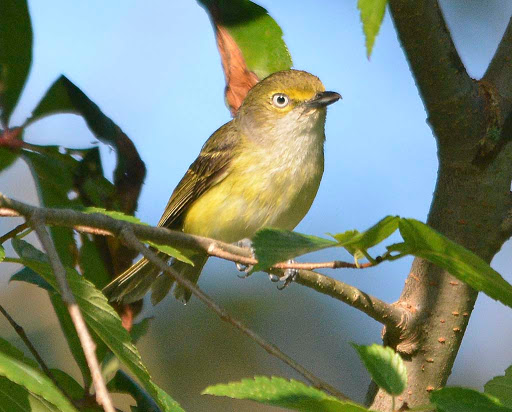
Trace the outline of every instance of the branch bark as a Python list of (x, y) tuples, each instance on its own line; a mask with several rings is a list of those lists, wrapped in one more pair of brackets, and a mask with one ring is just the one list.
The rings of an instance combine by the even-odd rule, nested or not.
[[(491, 147), (491, 154), (485, 163), (478, 164), (474, 162), (482, 153), (482, 147), (492, 134), (493, 130), (501, 127), (510, 110), (508, 104), (503, 104), (501, 94), (506, 92), (501, 84), (509, 75), (501, 71), (506, 65), (502, 61), (510, 47), (510, 27), (489, 69), (486, 81), (476, 82), (469, 77), (458, 56), (436, 0), (389, 0), (390, 8), (397, 31), (425, 106), (438, 146), (439, 168), (437, 182), (427, 223), (436, 230), (490, 262), (506, 240), (503, 229), (504, 221), (510, 209), (510, 186), (512, 179), (512, 148), (506, 143)], [(411, 308), (415, 313), (401, 335), (385, 332), (384, 343), (396, 349), (403, 356), (408, 372), (408, 387), (400, 397), (398, 407), (406, 403), (411, 407), (427, 403), (431, 391), (443, 387), (449, 376), (477, 297), (476, 292), (444, 271), (425, 260), (416, 257), (398, 303)], [(392, 404), (392, 398), (383, 391), (378, 391), (373, 398), (372, 409), (388, 411)], [(488, 82), (493, 78), (497, 86)]]
[(88, 364), (96, 393), (96, 399), (106, 412), (115, 412), (113, 404), (110, 395), (107, 390), (95, 352), (95, 345), (89, 333), (86, 325), (66, 278), (66, 272), (58, 255), (52, 240), (45, 227), (40, 214), (36, 211), (30, 215), (29, 224), (33, 227), (41, 243), (43, 248), (47, 254), (53, 271), (58, 282), (62, 298), (65, 303), (78, 335)]

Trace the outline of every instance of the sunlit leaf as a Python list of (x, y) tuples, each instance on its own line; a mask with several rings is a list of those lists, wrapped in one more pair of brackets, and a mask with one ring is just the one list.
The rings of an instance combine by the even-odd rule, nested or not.
[(405, 366), (401, 357), (391, 348), (375, 344), (368, 346), (352, 344), (363, 362), (366, 368), (377, 385), (391, 395), (398, 396), (405, 390), (407, 383), (407, 374)]
[(366, 39), (366, 43), (367, 57), (369, 58), (372, 52), (373, 46), (381, 25), (385, 12), (387, 0), (358, 0), (358, 8), (360, 11), (360, 17), (363, 25), (363, 29)]
[(484, 389), (485, 393), (493, 396), (499, 399), (502, 404), (507, 407), (512, 408), (512, 365), (506, 369), (504, 376), (497, 376), (492, 379), (485, 384)]
[(286, 230), (270, 228), (265, 228), (258, 231), (252, 239), (252, 244), (258, 263), (254, 268), (255, 271), (266, 269), (279, 262), (282, 262), (301, 255), (326, 248), (339, 245), (334, 241), (314, 236), (306, 235)]
[(448, 271), (453, 276), (463, 281), (478, 291), (482, 291), (492, 298), (497, 300), (508, 306), (512, 307), (512, 285), (503, 279), (500, 274), (493, 269), (482, 259), (462, 246), (450, 240), (425, 224), (413, 219), (400, 219), (399, 230), (407, 246), (408, 253), (424, 258)]
[(502, 406), (498, 400), (492, 397), (474, 390), (470, 389), (455, 387), (446, 387), (431, 393), (430, 398), (431, 403), (435, 405), (438, 412), (512, 412), (512, 409)]
[(369, 411), (365, 408), (352, 402), (344, 402), (317, 389), (306, 385), (301, 382), (294, 380), (288, 380), (278, 377), (271, 377), (257, 376), (252, 379), (244, 379), (239, 382), (233, 382), (226, 384), (216, 384), (208, 387), (201, 393), (218, 396), (225, 396), (237, 399), (247, 399), (270, 405), (301, 411), (330, 412), (364, 412)]

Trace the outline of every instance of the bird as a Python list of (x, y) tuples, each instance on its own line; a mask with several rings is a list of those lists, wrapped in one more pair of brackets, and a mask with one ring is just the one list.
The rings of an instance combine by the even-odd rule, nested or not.
[[(171, 195), (158, 226), (232, 243), (251, 238), (261, 228), (266, 227), (293, 230), (309, 210), (318, 191), (324, 169), (324, 152), (326, 107), (340, 99), (342, 95), (326, 90), (319, 78), (305, 71), (291, 69), (273, 73), (257, 83), (249, 90), (234, 118), (212, 134)], [(151, 288), (153, 305), (162, 300), (173, 286), (174, 280), (169, 274), (163, 273), (143, 257), (107, 285), (103, 291), (110, 301), (129, 303), (141, 299)], [(171, 265), (181, 275), (196, 283), (208, 258), (206, 252), (198, 252), (190, 257), (194, 266), (174, 259)], [(174, 289), (174, 296), (186, 304), (192, 293), (177, 283)], [(158, 256), (168, 261), (172, 258), (159, 251)]]

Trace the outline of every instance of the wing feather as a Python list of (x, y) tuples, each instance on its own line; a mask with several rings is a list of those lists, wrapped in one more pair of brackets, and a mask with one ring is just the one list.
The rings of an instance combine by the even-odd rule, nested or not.
[(220, 182), (229, 174), (231, 161), (237, 150), (240, 140), (240, 136), (237, 132), (237, 125), (232, 121), (220, 128), (210, 137), (204, 145), (197, 159), (192, 163), (184, 176), (172, 194), (169, 200), (164, 213), (159, 221), (158, 226), (170, 228), (177, 228), (181, 226), (183, 216), (186, 211), (192, 204), (196, 200), (210, 188)]

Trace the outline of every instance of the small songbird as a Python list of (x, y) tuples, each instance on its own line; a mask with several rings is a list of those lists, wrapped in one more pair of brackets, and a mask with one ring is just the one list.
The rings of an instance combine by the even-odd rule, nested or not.
[[(324, 151), (326, 106), (342, 98), (338, 93), (326, 91), (321, 81), (315, 76), (303, 71), (287, 70), (272, 74), (255, 85), (248, 93), (235, 117), (216, 131), (205, 143), (201, 151), (173, 192), (160, 220), (158, 226), (228, 242), (234, 242), (251, 237), (264, 226), (291, 230), (299, 223), (308, 211), (317, 193), (324, 169)], [(152, 300), (155, 305), (168, 293), (174, 282), (172, 278), (142, 258), (104, 288), (104, 293), (113, 301), (132, 302), (141, 298), (152, 287)], [(198, 253), (191, 258), (195, 266), (178, 261), (172, 263), (174, 269), (195, 283), (208, 257), (205, 253)], [(174, 295), (185, 302), (190, 298), (190, 291), (176, 284)], [(159, 257), (169, 260), (169, 256), (159, 252)]]

